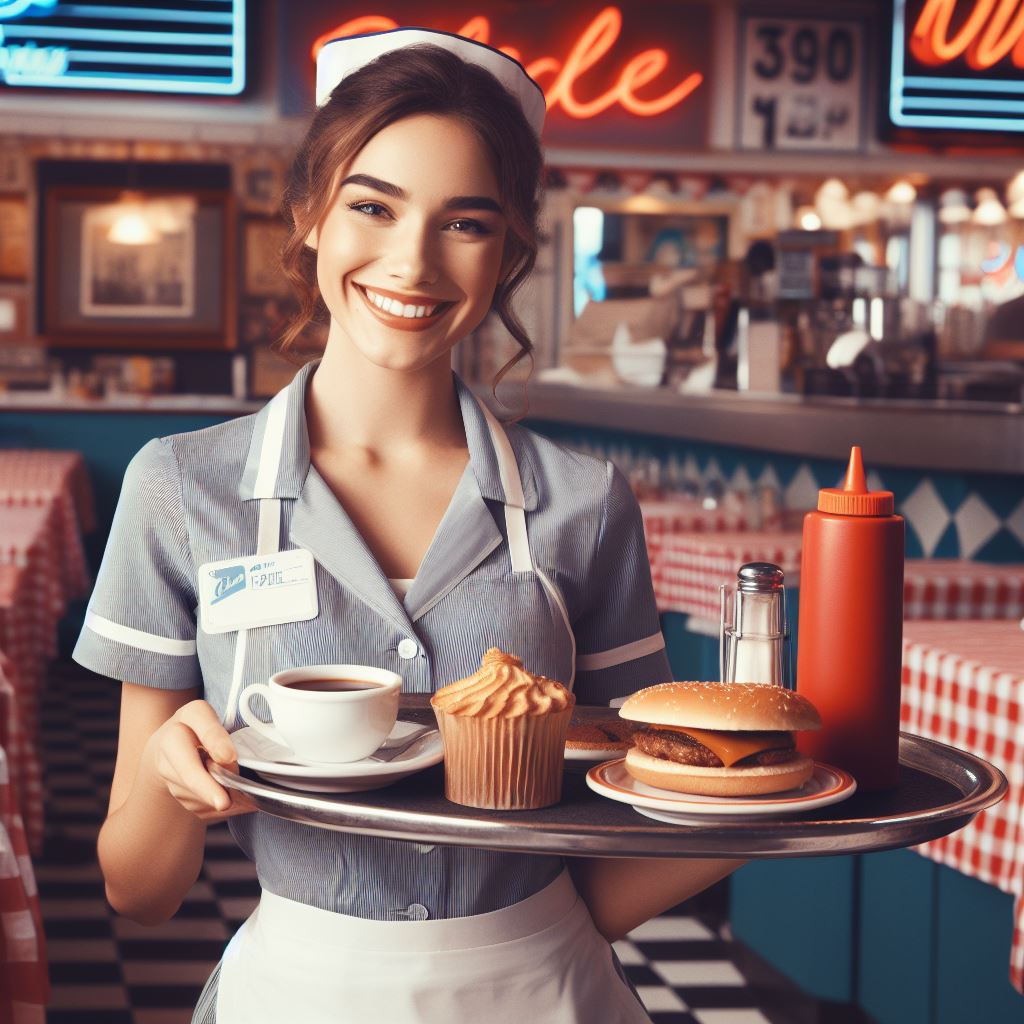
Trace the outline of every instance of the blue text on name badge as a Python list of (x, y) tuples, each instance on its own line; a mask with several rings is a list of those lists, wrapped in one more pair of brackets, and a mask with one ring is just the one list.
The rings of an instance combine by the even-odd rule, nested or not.
[(210, 571), (210, 575), (217, 580), (211, 604), (216, 604), (228, 597), (245, 589), (246, 585), (245, 568), (241, 565), (234, 565)]

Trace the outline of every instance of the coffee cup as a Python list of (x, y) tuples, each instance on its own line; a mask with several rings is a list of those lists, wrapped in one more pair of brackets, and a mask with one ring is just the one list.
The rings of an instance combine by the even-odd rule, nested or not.
[[(322, 665), (288, 669), (272, 675), (267, 683), (249, 685), (239, 696), (239, 714), (249, 727), (277, 742), (283, 739), (300, 759), (311, 761), (337, 763), (357, 761), (373, 753), (389, 735), (396, 722), (402, 678), (394, 672), (370, 666), (352, 665)], [(259, 719), (251, 708), (251, 700), (260, 693), (268, 703), (273, 721), (272, 726)]]

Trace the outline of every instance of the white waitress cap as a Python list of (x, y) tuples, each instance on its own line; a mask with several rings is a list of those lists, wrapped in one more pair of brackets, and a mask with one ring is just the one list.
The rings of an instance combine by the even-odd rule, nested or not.
[(490, 72), (519, 103), (530, 126), (539, 139), (546, 109), (543, 92), (518, 61), (487, 45), (450, 33), (422, 28), (399, 28), (392, 30), (334, 39), (323, 45), (317, 57), (316, 102), (318, 107), (326, 103), (335, 87), (347, 76), (385, 53), (416, 44), (432, 44), (453, 53), (467, 62), (475, 64)]

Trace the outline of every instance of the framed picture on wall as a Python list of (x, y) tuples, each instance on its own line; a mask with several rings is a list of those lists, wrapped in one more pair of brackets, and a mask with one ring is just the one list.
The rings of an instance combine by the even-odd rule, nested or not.
[(28, 199), (24, 194), (14, 193), (0, 193), (0, 281), (22, 282), (27, 280), (29, 272), (29, 212)]
[(22, 342), (28, 339), (28, 302), (23, 289), (0, 287), (0, 343), (7, 342)]
[(284, 187), (285, 171), (284, 163), (280, 155), (266, 151), (247, 156), (236, 164), (236, 189), (242, 208), (245, 212), (270, 216), (278, 214), (281, 208)]
[(183, 192), (151, 189), (129, 191), (103, 187), (57, 187), (46, 192), (42, 238), (43, 270), (39, 309), (40, 331), (53, 345), (110, 348), (230, 349), (235, 347), (234, 210), (230, 193), (210, 190)]

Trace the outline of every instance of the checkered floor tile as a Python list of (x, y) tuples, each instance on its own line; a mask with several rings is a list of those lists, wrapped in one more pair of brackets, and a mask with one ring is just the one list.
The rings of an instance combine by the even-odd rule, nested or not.
[[(48, 1024), (187, 1024), (202, 986), (231, 934), (253, 909), (259, 896), (253, 867), (239, 853), (223, 824), (209, 828), (204, 869), (173, 921), (148, 928), (114, 916), (105, 901), (103, 882), (95, 858), (95, 839), (106, 808), (116, 748), (119, 686), (63, 661), (55, 665), (43, 700), (42, 737), (46, 774), (47, 839), (44, 853), (36, 864), (48, 942), (53, 993)], [(672, 912), (647, 923), (616, 944), (618, 955), (656, 1024), (831, 1024), (811, 1002), (776, 977), (749, 978), (749, 955), (726, 936), (724, 883)]]

